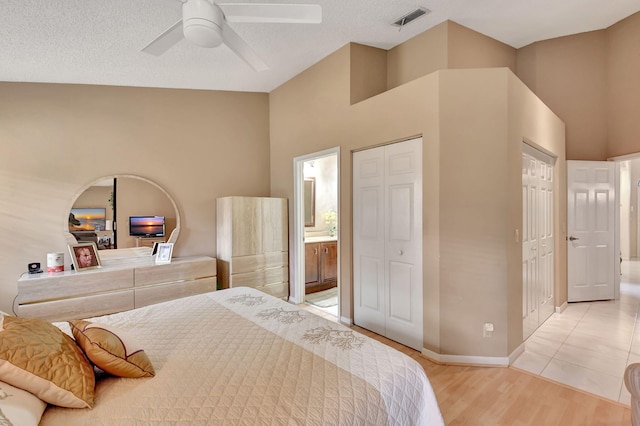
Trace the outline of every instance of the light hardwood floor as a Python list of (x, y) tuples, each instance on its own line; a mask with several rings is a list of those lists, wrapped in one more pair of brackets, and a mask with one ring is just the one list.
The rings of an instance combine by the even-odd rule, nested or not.
[[(630, 409), (625, 405), (587, 393), (511, 367), (481, 367), (446, 365), (433, 363), (417, 351), (397, 343), (354, 325), (353, 329), (390, 346), (410, 356), (423, 366), (435, 392), (446, 425), (507, 425), (511, 426), (530, 425), (542, 426), (551, 425), (631, 425)], [(335, 322), (336, 318), (306, 304), (305, 308)]]

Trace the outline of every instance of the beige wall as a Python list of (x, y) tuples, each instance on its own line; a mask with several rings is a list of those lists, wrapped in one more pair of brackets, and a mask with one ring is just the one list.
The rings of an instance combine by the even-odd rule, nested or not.
[(350, 65), (350, 83), (351, 103), (353, 104), (383, 92), (387, 89), (387, 51), (355, 43), (350, 44), (350, 54), (353, 59)]
[(567, 158), (577, 160), (605, 160), (607, 156), (607, 113), (606, 32), (602, 30), (539, 42), (518, 50), (518, 76), (536, 93), (538, 97), (566, 123)]
[(611, 157), (640, 152), (640, 122), (638, 115), (640, 108), (640, 56), (638, 52), (640, 44), (640, 11), (607, 29), (607, 60), (608, 82), (607, 99), (608, 139), (607, 156)]
[(440, 69), (446, 69), (448, 66), (448, 52), (447, 48), (448, 28), (448, 22), (444, 22), (389, 50), (387, 60), (387, 88), (391, 89), (405, 83), (426, 75)]
[(447, 68), (451, 69), (462, 68), (503, 67), (509, 68), (512, 72), (516, 73), (516, 49), (489, 37), (451, 21), (447, 21), (448, 27), (448, 39), (447, 43), (448, 51), (448, 61)]
[[(521, 276), (521, 259), (509, 257), (507, 252), (517, 245), (510, 241), (516, 227), (522, 227), (521, 186), (509, 187), (509, 179), (521, 180), (521, 146), (523, 138), (538, 139), (543, 146), (560, 150), (557, 156), (563, 157), (564, 141), (563, 125), (525, 86), (510, 82), (516, 78), (507, 69), (461, 70), (440, 71), (416, 79), (354, 105), (350, 105), (348, 86), (352, 48), (346, 46), (273, 92), (270, 97), (271, 131), (271, 171), (272, 195), (291, 198), (293, 194), (293, 158), (337, 146), (341, 147), (340, 172), (340, 258), (341, 316), (352, 316), (351, 165), (353, 151), (419, 135), (423, 135), (423, 182), (424, 347), (439, 353), (466, 355), (505, 356), (522, 342), (522, 315), (511, 315), (522, 307)], [(495, 322), (496, 330), (492, 339), (482, 339), (483, 322)], [(537, 115), (525, 119), (511, 110), (527, 115), (532, 108)], [(509, 206), (515, 201), (521, 202), (519, 210)]]
[(441, 24), (424, 32), (394, 48), (388, 51), (387, 60), (387, 88), (390, 89), (440, 69), (492, 67), (507, 67), (516, 72), (516, 49), (451, 21), (446, 21)]
[(604, 30), (589, 32), (537, 42), (517, 50), (451, 21), (445, 22), (388, 51), (387, 58), (387, 88), (392, 88), (440, 69), (491, 67), (508, 67), (550, 108), (566, 123), (567, 160), (605, 160), (611, 157), (640, 152), (640, 120), (636, 119), (640, 106), (640, 56), (635, 53), (640, 42), (640, 13), (636, 13)]
[(640, 122), (637, 118), (637, 112), (640, 108), (640, 59), (636, 49), (640, 43), (640, 13), (636, 13), (604, 30), (573, 35), (534, 43), (517, 51), (517, 74), (566, 124), (567, 160), (604, 160), (608, 158), (640, 152)]
[(68, 211), (74, 199), (88, 184), (108, 175), (121, 173), (143, 176), (162, 186), (178, 203), (182, 220), (182, 229), (174, 255), (215, 255), (215, 199), (222, 195), (269, 196), (269, 127), (268, 94), (44, 84), (0, 83), (0, 138), (1, 143), (0, 172), (0, 310), (9, 310), (16, 294), (17, 280), (29, 262), (38, 261), (45, 265), (47, 252), (67, 252), (63, 232), (67, 226)]

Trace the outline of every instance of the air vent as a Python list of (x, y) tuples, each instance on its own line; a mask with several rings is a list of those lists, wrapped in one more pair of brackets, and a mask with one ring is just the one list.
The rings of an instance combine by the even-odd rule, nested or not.
[(415, 20), (420, 17), (430, 13), (431, 11), (425, 8), (419, 8), (413, 11), (412, 11), (395, 21), (392, 25), (402, 27)]

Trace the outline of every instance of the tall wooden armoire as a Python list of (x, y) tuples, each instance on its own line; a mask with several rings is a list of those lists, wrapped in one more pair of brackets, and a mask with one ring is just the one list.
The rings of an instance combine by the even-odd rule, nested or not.
[(289, 295), (288, 242), (288, 208), (287, 199), (282, 198), (229, 196), (217, 199), (217, 256), (218, 282), (221, 289), (233, 287), (246, 286), (253, 287), (280, 298), (287, 299)]

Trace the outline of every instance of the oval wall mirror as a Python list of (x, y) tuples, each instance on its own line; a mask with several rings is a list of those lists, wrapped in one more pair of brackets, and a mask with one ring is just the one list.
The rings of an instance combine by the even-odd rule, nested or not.
[(80, 242), (96, 242), (101, 259), (127, 258), (151, 254), (152, 248), (155, 242), (173, 242), (177, 240), (180, 228), (180, 220), (179, 211), (173, 198), (161, 187), (152, 181), (142, 177), (133, 175), (115, 175), (102, 178), (85, 187), (74, 199), (70, 208), (68, 222), (65, 230), (69, 243)]

